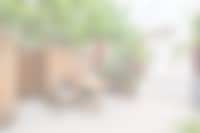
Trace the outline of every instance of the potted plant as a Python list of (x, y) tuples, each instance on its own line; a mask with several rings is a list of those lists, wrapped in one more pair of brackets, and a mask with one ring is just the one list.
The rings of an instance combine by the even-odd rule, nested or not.
[[(30, 35), (36, 35), (36, 38), (42, 40), (47, 38), (51, 40), (53, 38), (62, 40), (66, 46), (77, 45), (77, 47), (85, 47), (88, 42), (94, 42), (90, 45), (102, 45), (96, 47), (102, 47), (102, 51), (101, 53), (97, 50), (96, 52), (103, 55), (105, 60), (100, 71), (104, 72), (108, 80), (111, 81), (109, 86), (119, 86), (111, 88), (130, 88), (124, 86), (130, 84), (130, 81), (134, 78), (137, 84), (136, 78), (140, 75), (139, 73), (143, 71), (143, 67), (146, 62), (147, 53), (147, 49), (144, 44), (144, 40), (140, 31), (128, 23), (128, 19), (126, 14), (115, 7), (111, 1), (87, 0), (79, 1), (67, 0), (69, 1), (62, 0), (58, 0), (54, 1), (42, 1), (36, 4), (35, 8), (31, 12), (25, 2), (23, 9), (27, 9), (23, 11), (25, 12), (19, 14), (21, 22), (22, 30), (26, 33), (30, 33)], [(116, 84), (119, 83), (119, 79), (122, 84)], [(102, 61), (96, 60), (100, 63)], [(97, 67), (102, 64), (98, 64)], [(128, 83), (124, 83), (127, 81)], [(123, 86), (125, 87), (118, 87)]]
[(128, 94), (133, 87), (131, 87), (132, 82), (137, 83), (147, 60), (147, 53), (142, 34), (139, 33), (139, 29), (137, 29), (128, 23), (128, 18), (124, 11), (122, 11), (114, 5), (111, 1), (105, 0), (83, 0), (79, 1), (71, 0), (61, 0), (43, 1), (33, 0), (31, 4), (29, 1), (22, 1), (14, 0), (12, 1), (2, 1), (1, 6), (0, 14), (2, 17), (2, 21), (5, 20), (13, 26), (17, 27), (18, 32), (21, 33), (23, 40), (24, 47), (29, 46), (45, 48), (54, 45), (60, 45), (61, 47), (90, 47), (97, 46), (94, 56), (92, 70), (96, 75), (101, 76), (106, 83), (107, 88), (111, 88), (120, 92), (125, 92)]

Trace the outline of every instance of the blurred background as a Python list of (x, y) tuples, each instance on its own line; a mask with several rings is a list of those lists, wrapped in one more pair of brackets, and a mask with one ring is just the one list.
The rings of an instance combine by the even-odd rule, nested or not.
[[(198, 40), (198, 23), (193, 23), (199, 15), (199, 6), (200, 2), (196, 0), (94, 0), (2, 0), (0, 3), (0, 17), (2, 30), (1, 32), (4, 36), (5, 31), (10, 31), (6, 35), (14, 32), (21, 41), (18, 47), (29, 48), (42, 48), (56, 45), (63, 49), (68, 48), (78, 50), (84, 53), (86, 48), (91, 49), (95, 46), (98, 47), (92, 56), (95, 60), (90, 64), (85, 63), (90, 66), (90, 73), (95, 73), (95, 77), (102, 76), (105, 80), (110, 82), (106, 84), (112, 93), (112, 95), (106, 95), (101, 96), (101, 108), (96, 111), (83, 111), (79, 109), (70, 108), (58, 109), (44, 105), (40, 98), (30, 98), (26, 100), (20, 100), (17, 104), (17, 118), (15, 123), (7, 128), (3, 128), (1, 132), (10, 133), (41, 133), (45, 132), (52, 133), (58, 132), (59, 133), (71, 132), (75, 133), (84, 132), (91, 132), (139, 133), (200, 133), (200, 118), (199, 114), (200, 100), (200, 94), (198, 90), (198, 65), (194, 67), (193, 60), (194, 50)], [(199, 59), (195, 57), (195, 63)], [(113, 95), (116, 92), (121, 94)], [(133, 84), (127, 87), (127, 84)]]

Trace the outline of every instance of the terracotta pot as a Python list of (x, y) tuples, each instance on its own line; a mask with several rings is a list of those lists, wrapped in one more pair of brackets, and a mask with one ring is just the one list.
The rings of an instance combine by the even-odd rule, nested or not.
[(0, 120), (4, 122), (10, 119), (15, 116), (16, 110), (17, 95), (18, 77), (17, 78), (18, 72), (18, 67), (17, 60), (18, 60), (17, 56), (16, 47), (11, 44), (10, 45), (8, 40), (6, 44), (2, 44), (1, 42), (0, 51), (0, 73), (1, 73), (0, 80)]

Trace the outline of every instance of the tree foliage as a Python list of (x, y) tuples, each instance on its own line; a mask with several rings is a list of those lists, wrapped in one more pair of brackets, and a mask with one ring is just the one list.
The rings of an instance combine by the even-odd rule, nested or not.
[(0, 3), (0, 16), (1, 20), (9, 23), (13, 23), (18, 25), (24, 31), (28, 32), (30, 34), (35, 34), (39, 35), (40, 34), (44, 36), (59, 36), (66, 39), (71, 40), (83, 39), (100, 38), (117, 38), (123, 33), (130, 29), (129, 28), (125, 14), (117, 9), (111, 1), (107, 0), (2, 0)]
[(116, 45), (115, 49), (120, 53), (131, 54), (133, 53), (142, 57), (144, 53), (142, 43), (143, 39), (141, 35), (136, 28), (129, 24), (128, 21), (127, 13), (116, 7), (114, 3), (110, 0), (0, 0), (0, 19), (1, 23), (9, 24), (12, 26), (18, 27), (19, 31), (27, 38), (27, 37), (31, 38), (35, 40), (42, 38), (59, 39), (63, 40), (67, 42), (74, 42), (79, 44), (84, 42), (93, 40), (98, 39), (104, 39), (112, 42)]

